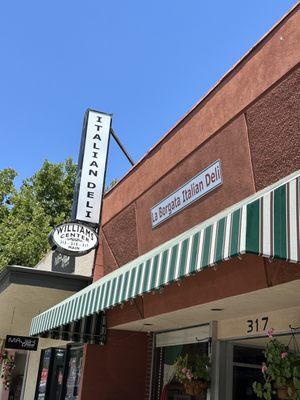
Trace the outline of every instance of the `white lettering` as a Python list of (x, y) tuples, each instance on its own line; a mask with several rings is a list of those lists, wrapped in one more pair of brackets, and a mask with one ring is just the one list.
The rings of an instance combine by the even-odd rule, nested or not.
[(151, 216), (152, 228), (154, 228), (195, 201), (199, 199), (222, 184), (221, 165), (220, 161), (218, 160), (195, 176), (188, 182), (178, 189), (172, 194), (151, 208)]

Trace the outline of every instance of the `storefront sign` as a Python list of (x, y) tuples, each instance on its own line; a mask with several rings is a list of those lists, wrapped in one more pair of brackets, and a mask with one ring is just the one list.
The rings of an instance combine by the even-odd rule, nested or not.
[(221, 162), (218, 160), (199, 173), (189, 181), (167, 197), (154, 206), (151, 210), (152, 229), (154, 228), (183, 209), (202, 197), (222, 184)]
[(49, 236), (49, 242), (52, 249), (64, 254), (71, 256), (80, 256), (86, 254), (92, 250), (96, 247), (98, 243), (98, 239), (97, 235), (95, 231), (89, 227), (83, 224), (74, 222), (68, 222), (70, 223), (65, 223), (58, 226), (53, 229)]
[(79, 158), (78, 167), (78, 173), (76, 181), (72, 220), (84, 221), (93, 224), (99, 224), (101, 212), (105, 176), (110, 133), (112, 117), (111, 115), (91, 110), (88, 110), (85, 119)]
[(54, 251), (52, 254), (52, 261), (51, 270), (54, 271), (68, 273), (73, 273), (75, 270), (75, 257), (62, 254), (58, 252)]
[(6, 337), (5, 344), (5, 348), (8, 349), (24, 350), (35, 351), (37, 350), (38, 344), (39, 339), (37, 338), (18, 336), (8, 335)]

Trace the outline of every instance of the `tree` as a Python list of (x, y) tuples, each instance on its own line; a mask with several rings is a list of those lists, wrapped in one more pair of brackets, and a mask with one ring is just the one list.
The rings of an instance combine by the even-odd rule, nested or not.
[(53, 227), (58, 224), (70, 219), (73, 197), (74, 185), (77, 167), (73, 164), (72, 159), (68, 159), (64, 162), (55, 164), (46, 160), (39, 171), (32, 176), (31, 178), (24, 180), (19, 190), (14, 187), (14, 179), (17, 175), (16, 171), (9, 169), (0, 170), (0, 270), (7, 265), (14, 264), (28, 266), (34, 266), (46, 253), (49, 249), (47, 237)]
[(8, 215), (11, 202), (11, 198), (16, 194), (13, 182), (17, 174), (13, 169), (8, 168), (1, 171), (0, 172), (0, 224), (7, 215)]
[(109, 185), (105, 187), (105, 193), (106, 193), (115, 186), (118, 182), (119, 181), (115, 178), (113, 179), (112, 180)]

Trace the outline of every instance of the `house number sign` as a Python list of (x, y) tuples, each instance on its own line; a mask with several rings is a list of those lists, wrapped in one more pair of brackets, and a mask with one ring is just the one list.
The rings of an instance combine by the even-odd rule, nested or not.
[(256, 333), (261, 331), (265, 331), (268, 327), (268, 323), (269, 319), (268, 316), (264, 316), (264, 317), (254, 319), (256, 320), (251, 319), (247, 320), (247, 334), (252, 333)]

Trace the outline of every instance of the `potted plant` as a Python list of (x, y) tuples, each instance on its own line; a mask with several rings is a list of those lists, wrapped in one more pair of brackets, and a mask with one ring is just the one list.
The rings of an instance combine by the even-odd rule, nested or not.
[(281, 343), (278, 339), (273, 337), (273, 328), (268, 331), (269, 340), (266, 346), (264, 353), (266, 360), (262, 365), (263, 383), (258, 382), (254, 382), (252, 387), (257, 397), (262, 399), (269, 400), (275, 399), (282, 400), (300, 400), (300, 369), (299, 358), (296, 354), (291, 352), (288, 347)]
[(184, 356), (179, 356), (176, 361), (176, 370), (175, 375), (177, 379), (184, 387), (186, 394), (198, 396), (202, 399), (206, 398), (207, 389), (210, 383), (210, 361), (208, 356), (196, 356), (193, 361), (189, 360), (188, 353)]
[(9, 390), (11, 383), (12, 371), (15, 367), (15, 360), (13, 355), (9, 355), (7, 351), (4, 351), (0, 353), (0, 363), (1, 377), (5, 390)]

